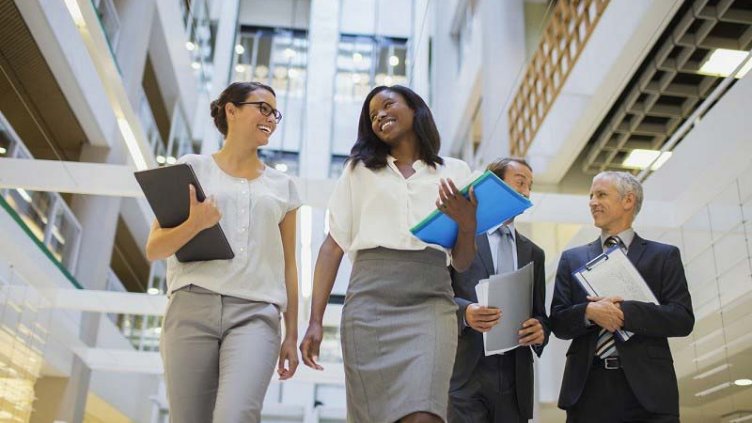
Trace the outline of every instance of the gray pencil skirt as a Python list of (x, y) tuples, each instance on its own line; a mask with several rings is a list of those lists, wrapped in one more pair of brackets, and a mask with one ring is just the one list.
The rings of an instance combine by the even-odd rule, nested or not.
[(457, 340), (456, 306), (453, 299), (450, 277), (443, 252), (432, 249), (409, 251), (376, 248), (357, 252), (342, 314), (341, 333), (346, 380), (348, 422), (365, 423), (392, 423), (413, 412), (430, 412), (446, 421), (449, 385), (454, 362)]

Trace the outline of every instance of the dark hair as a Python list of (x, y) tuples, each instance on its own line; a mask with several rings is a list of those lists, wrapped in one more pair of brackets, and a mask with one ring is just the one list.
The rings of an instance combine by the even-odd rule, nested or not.
[(511, 157), (507, 157), (495, 161), (491, 163), (487, 166), (487, 170), (491, 171), (495, 174), (501, 179), (503, 179), (505, 174), (508, 167), (512, 162), (517, 163), (523, 165), (528, 168), (531, 172), (533, 171), (532, 167), (522, 158)]
[(259, 89), (263, 89), (268, 91), (276, 97), (276, 94), (270, 86), (257, 82), (234, 82), (223, 91), (218, 98), (210, 103), (210, 113), (218, 130), (222, 133), (223, 136), (227, 136), (228, 127), (225, 109), (225, 105), (229, 103), (237, 103), (244, 102), (250, 93)]
[(387, 165), (387, 156), (390, 149), (389, 145), (381, 141), (373, 131), (370, 116), (370, 102), (375, 95), (382, 91), (388, 91), (400, 94), (414, 113), (413, 124), (412, 128), (418, 140), (419, 157), (427, 164), (434, 167), (438, 164), (444, 164), (443, 160), (438, 154), (440, 147), (440, 136), (431, 112), (422, 98), (409, 88), (399, 85), (395, 85), (390, 87), (380, 86), (375, 87), (367, 96), (363, 104), (359, 120), (357, 140), (350, 152), (349, 163), (353, 168), (361, 160), (368, 169), (380, 169)]

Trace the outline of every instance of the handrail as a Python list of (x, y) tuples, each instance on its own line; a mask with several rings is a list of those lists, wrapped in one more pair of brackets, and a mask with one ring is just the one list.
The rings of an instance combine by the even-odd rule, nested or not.
[(524, 157), (550, 108), (560, 92), (579, 56), (608, 4), (610, 0), (559, 0), (554, 7), (551, 18), (543, 32), (537, 49), (530, 61), (517, 92), (508, 109), (510, 153), (515, 156)]

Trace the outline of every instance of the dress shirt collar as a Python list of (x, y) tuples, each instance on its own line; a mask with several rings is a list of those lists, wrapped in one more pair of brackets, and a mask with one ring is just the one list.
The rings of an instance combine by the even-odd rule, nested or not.
[[(507, 224), (508, 229), (509, 228), (512, 238), (516, 243), (516, 233), (514, 220), (513, 220)], [(498, 233), (496, 232), (504, 223), (501, 224), (496, 226), (487, 231), (486, 234), (490, 236), (496, 234), (498, 237)]]
[[(631, 227), (615, 235), (620, 238), (625, 248), (628, 250), (635, 236), (635, 232)], [(602, 232), (600, 238), (601, 243), (601, 247), (605, 250), (605, 243), (606, 239), (610, 236)]]

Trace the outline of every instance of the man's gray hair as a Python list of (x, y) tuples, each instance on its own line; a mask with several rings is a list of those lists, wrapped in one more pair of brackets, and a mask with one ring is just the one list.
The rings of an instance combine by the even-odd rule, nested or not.
[(636, 217), (641, 209), (643, 200), (643, 190), (640, 181), (630, 173), (626, 172), (606, 171), (602, 171), (593, 178), (595, 179), (607, 178), (613, 181), (616, 188), (622, 198), (629, 193), (633, 193), (635, 197), (635, 211), (634, 216)]

